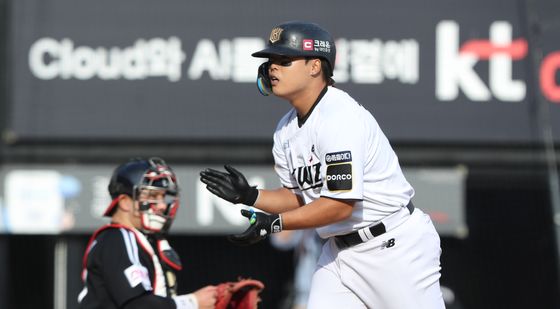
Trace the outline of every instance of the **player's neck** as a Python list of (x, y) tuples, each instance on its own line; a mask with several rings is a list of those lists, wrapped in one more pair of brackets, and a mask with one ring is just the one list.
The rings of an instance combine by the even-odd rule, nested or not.
[(298, 96), (290, 100), (290, 104), (295, 108), (299, 117), (305, 117), (309, 112), (314, 105), (322, 91), (326, 87), (326, 83), (315, 83), (307, 88), (305, 92), (303, 92)]
[(132, 228), (136, 228), (136, 227), (133, 223), (128, 213), (124, 212), (119, 209), (111, 218), (111, 222), (114, 223), (127, 227)]

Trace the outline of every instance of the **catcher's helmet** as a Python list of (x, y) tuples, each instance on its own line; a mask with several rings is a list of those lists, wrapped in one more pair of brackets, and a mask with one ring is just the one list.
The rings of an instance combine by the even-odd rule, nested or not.
[(253, 57), (268, 58), (272, 55), (295, 57), (316, 57), (324, 59), (328, 62), (331, 70), (331, 76), (334, 69), (336, 54), (335, 43), (330, 33), (318, 25), (314, 23), (295, 21), (291, 21), (275, 26), (272, 30), (266, 48), (252, 54)]
[[(141, 215), (142, 229), (146, 232), (164, 232), (168, 230), (171, 225), (179, 206), (178, 194), (179, 188), (178, 188), (176, 176), (170, 167), (161, 158), (152, 158), (148, 159), (134, 159), (117, 167), (114, 171), (108, 187), (109, 192), (113, 200), (104, 213), (104, 216), (111, 216), (115, 211), (119, 200), (118, 197), (123, 194), (130, 196), (134, 200), (139, 202)], [(139, 197), (142, 190), (163, 190), (165, 193), (165, 202), (167, 207), (163, 214), (156, 213), (153, 209), (154, 201), (140, 201)]]

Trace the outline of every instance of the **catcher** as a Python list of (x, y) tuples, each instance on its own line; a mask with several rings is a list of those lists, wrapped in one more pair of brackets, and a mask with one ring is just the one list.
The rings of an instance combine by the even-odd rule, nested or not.
[(174, 172), (163, 160), (156, 158), (146, 160), (136, 159), (121, 165), (114, 170), (108, 189), (113, 200), (103, 215), (111, 217), (111, 222), (97, 230), (91, 238), (84, 255), (82, 276), (84, 287), (78, 298), (80, 308), (125, 308), (214, 309), (218, 291), (216, 286), (206, 286), (190, 294), (177, 295), (176, 272), (182, 269), (179, 257), (164, 237), (172, 223), (179, 206), (179, 190)]
[(255, 309), (258, 301), (258, 293), (265, 287), (261, 282), (248, 279), (224, 283), (215, 286), (209, 285), (187, 295), (177, 295), (177, 287), (176, 272), (182, 269), (180, 258), (165, 238), (179, 207), (179, 189), (175, 173), (161, 158), (134, 159), (117, 167), (113, 173), (108, 189), (113, 200), (103, 215), (111, 217), (111, 222), (97, 230), (91, 238), (84, 255), (82, 276), (84, 287), (78, 298), (80, 308), (109, 308), (141, 309), (145, 308), (194, 309)]

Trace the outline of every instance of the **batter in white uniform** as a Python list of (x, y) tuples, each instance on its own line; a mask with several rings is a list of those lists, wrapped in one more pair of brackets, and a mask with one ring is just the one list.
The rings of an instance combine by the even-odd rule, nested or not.
[(251, 225), (243, 234), (229, 236), (231, 241), (241, 244), (253, 244), (275, 231), (314, 228), (326, 240), (313, 278), (308, 308), (359, 308), (392, 309), (445, 308), (439, 284), (440, 272), (440, 239), (429, 217), (411, 203), (414, 191), (403, 175), (397, 157), (373, 116), (345, 92), (333, 87), (332, 75), (336, 53), (334, 41), (329, 33), (316, 24), (301, 22), (287, 22), (273, 28), (266, 48), (252, 55), (269, 59), (259, 67), (258, 87), (264, 95), (273, 94), (289, 101), (293, 107), (280, 121), (274, 134), (273, 152), (276, 171), (284, 187), (274, 190), (258, 189), (249, 185), (243, 175), (231, 166), (225, 165), (226, 172), (208, 169), (201, 172), (201, 180), (211, 192), (233, 203), (241, 203), (255, 207), (265, 212), (241, 211), (250, 221)]

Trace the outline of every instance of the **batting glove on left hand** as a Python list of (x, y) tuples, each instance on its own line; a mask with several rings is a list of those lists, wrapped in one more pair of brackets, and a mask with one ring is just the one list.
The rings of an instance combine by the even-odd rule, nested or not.
[(270, 215), (265, 213), (250, 211), (242, 209), (240, 214), (249, 219), (251, 225), (246, 231), (240, 234), (230, 235), (228, 238), (231, 242), (240, 245), (252, 245), (262, 240), (272, 233), (277, 233), (282, 231), (282, 220), (279, 214)]

